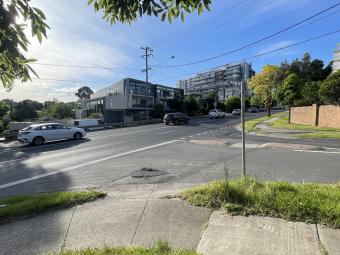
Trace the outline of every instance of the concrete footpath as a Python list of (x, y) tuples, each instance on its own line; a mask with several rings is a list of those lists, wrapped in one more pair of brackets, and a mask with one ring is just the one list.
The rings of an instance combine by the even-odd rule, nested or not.
[(109, 194), (106, 198), (76, 206), (68, 209), (53, 211), (31, 218), (0, 225), (0, 254), (45, 254), (52, 251), (59, 251), (63, 249), (76, 249), (86, 247), (119, 246), (149, 246), (159, 240), (167, 240), (172, 247), (196, 250), (205, 255), (248, 254), (321, 254), (320, 243), (330, 255), (340, 254), (340, 230), (334, 230), (319, 225), (290, 222), (279, 219), (264, 217), (252, 217), (231, 216), (219, 211), (212, 211), (208, 209), (191, 206), (175, 196), (181, 191), (198, 184), (146, 184), (142, 185), (119, 185), (104, 189)]

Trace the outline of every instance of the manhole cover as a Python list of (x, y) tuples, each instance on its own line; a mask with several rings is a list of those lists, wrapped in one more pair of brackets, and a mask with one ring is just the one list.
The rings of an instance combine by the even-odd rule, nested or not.
[(143, 168), (139, 170), (132, 173), (131, 176), (134, 178), (146, 178), (158, 176), (165, 175), (169, 174), (168, 173), (164, 171), (160, 170), (158, 170), (150, 168)]

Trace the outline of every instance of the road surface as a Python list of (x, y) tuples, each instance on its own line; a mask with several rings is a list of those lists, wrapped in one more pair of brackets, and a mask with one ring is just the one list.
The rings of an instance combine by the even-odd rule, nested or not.
[[(118, 129), (106, 130), (88, 133), (87, 138), (80, 141), (57, 142), (37, 147), (23, 145), (8, 147), (4, 146), (0, 147), (0, 197), (22, 194), (93, 187), (102, 187), (121, 184), (169, 182), (196, 183), (202, 183), (225, 177), (231, 178), (241, 175), (241, 163), (240, 132), (234, 127), (239, 124), (239, 118), (229, 117), (225, 119), (212, 120), (205, 118), (192, 120), (188, 125), (169, 126), (158, 124)], [(340, 148), (340, 142), (327, 140), (299, 139), (284, 139), (247, 135), (247, 174), (263, 179), (284, 180), (291, 181), (336, 182), (340, 180), (340, 150), (327, 151), (296, 146), (290, 144), (301, 144), (334, 148)], [(267, 146), (271, 144), (276, 146)]]

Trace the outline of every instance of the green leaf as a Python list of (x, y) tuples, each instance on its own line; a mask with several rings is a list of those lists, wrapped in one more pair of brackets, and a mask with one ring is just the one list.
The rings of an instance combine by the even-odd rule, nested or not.
[(200, 15), (203, 11), (203, 6), (201, 2), (198, 7), (198, 14)]
[(181, 18), (182, 22), (184, 22), (185, 16), (183, 10), (181, 13)]
[(94, 0), (88, 0), (88, 3), (86, 4), (91, 5)]
[(166, 11), (164, 12), (163, 13), (161, 17), (161, 19), (163, 22), (166, 18), (167, 12)]
[(46, 17), (43, 12), (39, 9), (35, 7), (32, 7), (32, 9), (34, 9), (37, 14), (44, 20), (46, 20)]

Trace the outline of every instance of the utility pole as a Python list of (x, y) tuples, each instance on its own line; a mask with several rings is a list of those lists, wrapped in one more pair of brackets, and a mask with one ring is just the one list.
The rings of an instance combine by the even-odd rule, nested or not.
[(142, 71), (146, 73), (146, 75), (145, 80), (147, 84), (149, 83), (148, 78), (148, 71), (151, 70), (151, 69), (148, 64), (148, 59), (149, 57), (153, 57), (152, 53), (153, 51), (150, 47), (146, 46), (147, 47), (141, 47), (142, 50), (144, 50), (144, 54), (140, 57), (145, 58), (145, 69), (142, 69)]
[(245, 81), (242, 81), (241, 84), (241, 113), (242, 131), (242, 172), (244, 178), (246, 175), (246, 167), (245, 148)]

